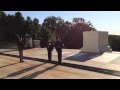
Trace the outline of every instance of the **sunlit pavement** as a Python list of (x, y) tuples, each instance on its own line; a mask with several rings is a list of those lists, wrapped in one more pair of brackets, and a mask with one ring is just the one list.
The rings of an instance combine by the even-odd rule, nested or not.
[(52, 62), (50, 63), (48, 62), (47, 49), (45, 48), (34, 48), (32, 49), (28, 49), (24, 50), (24, 62), (20, 63), (19, 62), (19, 55), (17, 50), (13, 49), (0, 49), (0, 79), (120, 79), (120, 52), (116, 52), (108, 53), (107, 52), (102, 54), (88, 53), (81, 53), (79, 49), (63, 49), (62, 56), (62, 64), (60, 65), (58, 65), (57, 60), (58, 62), (57, 55), (55, 48), (52, 53)]

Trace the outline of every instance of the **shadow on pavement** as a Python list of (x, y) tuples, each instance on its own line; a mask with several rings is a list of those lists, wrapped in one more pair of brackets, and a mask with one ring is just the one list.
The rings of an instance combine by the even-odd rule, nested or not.
[(80, 65), (68, 63), (64, 63), (63, 61), (62, 66), (72, 67), (73, 68), (81, 69), (89, 71), (91, 71), (99, 73), (108, 74), (109, 75), (120, 76), (120, 71), (112, 70), (100, 68), (90, 66)]
[(0, 68), (1, 68), (13, 65), (17, 64), (19, 63), (12, 63), (14, 64), (3, 65), (5, 66), (0, 66)]
[(83, 52), (79, 52), (79, 53), (72, 55), (63, 59), (67, 60), (71, 60), (75, 61), (84, 62), (91, 59), (102, 55), (102, 53), (93, 53)]
[(55, 66), (52, 66), (43, 70), (30, 74), (25, 76), (19, 79), (32, 79), (39, 75), (40, 74), (41, 74), (47, 71), (52, 69), (58, 65), (53, 65)]
[(27, 72), (40, 66), (46, 64), (44, 63), (37, 65), (27, 68), (21, 70), (10, 74), (3, 78), (2, 79), (6, 78), (7, 77), (13, 77), (21, 74)]
[[(67, 66), (68, 67), (80, 69), (84, 70), (91, 71), (99, 73), (108, 74), (109, 75), (120, 76), (120, 71), (112, 70), (100, 68), (90, 66), (82, 65), (75, 64), (63, 62), (61, 65), (63, 66)], [(36, 58), (28, 57), (24, 56), (24, 59), (29, 59), (30, 60), (43, 62), (47, 63), (48, 61), (49, 60)], [(18, 56), (16, 55), (12, 55), (8, 54), (0, 53), (0, 55), (4, 55), (13, 57), (17, 57), (18, 59)], [(52, 64), (58, 64), (58, 62), (56, 61), (51, 61)], [(14, 74), (10, 75), (11, 76)], [(38, 64), (38, 66), (39, 66), (39, 65)], [(35, 65), (35, 67), (36, 67), (36, 66)], [(24, 71), (24, 70), (23, 69), (23, 71)], [(39, 73), (40, 73), (40, 72), (39, 71)]]

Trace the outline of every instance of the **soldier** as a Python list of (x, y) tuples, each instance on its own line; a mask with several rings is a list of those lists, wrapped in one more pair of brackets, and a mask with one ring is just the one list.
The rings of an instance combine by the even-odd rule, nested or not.
[(61, 39), (57, 37), (56, 39), (55, 46), (56, 50), (58, 54), (58, 64), (61, 64), (62, 60), (61, 62), (62, 56), (62, 48), (63, 44), (61, 40), (59, 40)]
[(48, 55), (48, 61), (51, 62), (52, 51), (53, 49), (53, 44), (50, 38), (47, 43), (47, 47)]
[(18, 47), (20, 59), (20, 62), (24, 62), (23, 59), (23, 51), (24, 45), (22, 40), (20, 39), (19, 38)]

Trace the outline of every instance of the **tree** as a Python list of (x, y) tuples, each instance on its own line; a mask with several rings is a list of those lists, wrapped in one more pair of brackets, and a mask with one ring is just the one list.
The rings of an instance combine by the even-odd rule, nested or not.
[(40, 46), (42, 47), (46, 47), (49, 35), (50, 31), (49, 33), (50, 30), (44, 26), (42, 26), (40, 32)]
[(59, 33), (62, 38), (62, 40), (66, 48), (76, 49), (77, 48), (81, 48), (83, 45), (83, 32), (86, 31), (91, 31), (96, 29), (94, 28), (93, 28), (92, 24), (90, 22), (86, 22), (85, 19), (81, 18), (73, 18), (72, 22), (65, 21), (62, 25), (61, 28), (59, 28), (61, 32), (62, 33)]
[(33, 21), (33, 26), (34, 24), (33, 31), (33, 39), (40, 39), (40, 31), (41, 25), (39, 24), (39, 20), (36, 18), (34, 18)]
[[(70, 46), (71, 44), (70, 48), (82, 48), (83, 44), (83, 32), (86, 31), (92, 31), (93, 30), (93, 26), (92, 23), (84, 21), (86, 20), (82, 18), (73, 18), (72, 23), (72, 32), (70, 33), (71, 39), (70, 38), (71, 41)], [(73, 36), (72, 37), (72, 35), (73, 35)]]
[(29, 15), (26, 20), (24, 18), (20, 12), (16, 12), (15, 15), (9, 15), (11, 14), (6, 15), (4, 12), (0, 11), (0, 40), (3, 41), (16, 41), (18, 40), (15, 35), (15, 33), (19, 33), (18, 34), (23, 36), (27, 33), (33, 36), (33, 40), (38, 39), (40, 39), (42, 47), (45, 47), (48, 39), (48, 37), (52, 37), (51, 38), (53, 42), (55, 41), (57, 36), (61, 37), (62, 40), (66, 48), (75, 48), (77, 49), (82, 47), (83, 43), (83, 32), (86, 31), (96, 31), (96, 29), (95, 29), (90, 21), (85, 21), (85, 19), (81, 18), (73, 18), (72, 22), (65, 21), (60, 17), (50, 16), (45, 18), (41, 26), (39, 23), (39, 20), (36, 18), (35, 17), (32, 21)]
[(25, 20), (24, 29), (25, 33), (24, 31), (25, 35), (26, 33), (32, 35), (33, 35), (33, 26), (34, 28), (33, 22), (29, 16), (27, 16), (27, 20)]
[(62, 18), (53, 16), (48, 16), (50, 17), (45, 18), (43, 22), (42, 26), (46, 27), (49, 31), (49, 35), (51, 35), (51, 37), (53, 40), (54, 42), (56, 37), (56, 36), (61, 34), (58, 33), (60, 33), (62, 24), (64, 23), (64, 20)]
[(2, 11), (0, 11), (0, 26), (4, 26), (6, 21), (6, 14)]
[(15, 15), (15, 26), (13, 27), (15, 27), (18, 34), (23, 35), (25, 34), (23, 33), (24, 31), (23, 32), (24, 26), (23, 28), (24, 24), (24, 18), (20, 12), (16, 12)]

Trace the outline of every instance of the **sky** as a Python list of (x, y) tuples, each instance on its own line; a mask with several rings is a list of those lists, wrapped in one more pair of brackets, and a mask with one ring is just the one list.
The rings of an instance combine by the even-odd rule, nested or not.
[(90, 21), (97, 30), (98, 31), (108, 31), (109, 34), (118, 35), (120, 35), (120, 11), (4, 11), (7, 15), (8, 14), (14, 15), (15, 13), (16, 12), (21, 12), (24, 18), (26, 19), (27, 16), (31, 17), (31, 19), (38, 18), (40, 23), (41, 24), (44, 20), (46, 17), (51, 16), (56, 16), (56, 17), (60, 16), (63, 20), (72, 22), (72, 19), (75, 18), (84, 18), (86, 22), (87, 21)]

